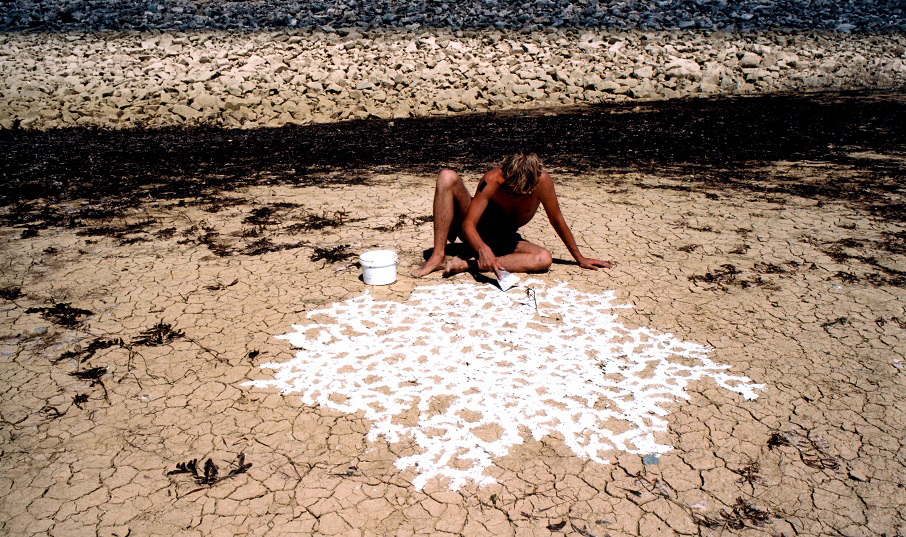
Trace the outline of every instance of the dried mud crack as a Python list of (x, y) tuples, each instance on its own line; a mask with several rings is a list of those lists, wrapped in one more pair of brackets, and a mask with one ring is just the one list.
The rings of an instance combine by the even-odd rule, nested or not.
[[(209, 535), (214, 534), (411, 535), (896, 535), (906, 533), (906, 406), (906, 311), (903, 191), (906, 156), (906, 98), (900, 93), (697, 100), (420, 120), (370, 121), (246, 131), (195, 130), (0, 132), (0, 390), (0, 532), (11, 535)], [(513, 297), (502, 311), (523, 311), (538, 340), (552, 347), (558, 334), (571, 333), (573, 342), (614, 315), (622, 324), (596, 339), (667, 335), (706, 354), (720, 372), (752, 381), (673, 378), (687, 388), (677, 397), (638, 390), (630, 400), (661, 396), (665, 428), (652, 436), (662, 452), (611, 449), (604, 464), (578, 455), (568, 436), (523, 430), (507, 452), (487, 458), (483, 487), (466, 478), (455, 492), (443, 478), (419, 480), (421, 467), (398, 466), (426, 453), (415, 438), (370, 437), (376, 421), (335, 407), (349, 403), (335, 384), (325, 404), (303, 404), (299, 395), (245, 384), (273, 382), (277, 365), (327, 349), (337, 365), (367, 346), (345, 348), (368, 329), (388, 341), (407, 330), (411, 341), (381, 363), (390, 368), (432, 335), (411, 328), (424, 324), (451, 338), (457, 334), (450, 312), (414, 306), (421, 286), (456, 286), (462, 302)], [(407, 276), (431, 243), (431, 193), (438, 168), (455, 166), (473, 188), (483, 168), (518, 147), (541, 151), (554, 175), (562, 209), (583, 251), (614, 262), (614, 269), (590, 272), (575, 266), (542, 214), (523, 229), (525, 236), (550, 248), (557, 262), (535, 282), (504, 295), (469, 275), (415, 281)], [(588, 377), (574, 381), (563, 405), (580, 400), (587, 380), (654, 379), (661, 370), (625, 366), (640, 349), (625, 348), (625, 356), (588, 356)], [(354, 261), (360, 251), (389, 247), (401, 254), (398, 281), (366, 291)], [(556, 285), (624, 305), (576, 320), (552, 302)], [(460, 336), (479, 341), (470, 352), (512, 359), (515, 343), (489, 337), (508, 328), (478, 316), (481, 325)], [(400, 411), (386, 426), (399, 427), (444, 415), (456, 402), (436, 397)], [(461, 413), (481, 442), (495, 443), (505, 426), (480, 425), (481, 405)], [(700, 357), (676, 353), (664, 359), (671, 371), (694, 371)], [(613, 439), (632, 428), (615, 419), (586, 427)], [(604, 396), (581, 403), (601, 413), (628, 402)], [(399, 378), (413, 392), (436, 381), (427, 375)], [(362, 379), (361, 391), (379, 388), (389, 375)], [(330, 312), (350, 315), (349, 324), (331, 323)], [(319, 344), (317, 322), (334, 328)], [(298, 342), (273, 337), (298, 329)], [(356, 318), (360, 304), (377, 314)], [(460, 370), (475, 379), (476, 362)]]

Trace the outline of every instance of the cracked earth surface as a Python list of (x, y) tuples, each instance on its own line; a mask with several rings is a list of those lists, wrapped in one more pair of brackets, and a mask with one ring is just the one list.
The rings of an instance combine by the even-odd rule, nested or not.
[[(421, 444), (404, 435), (371, 434), (376, 422), (366, 411), (302, 399), (299, 385), (285, 393), (272, 384), (280, 364), (292, 363), (304, 342), (276, 338), (310, 322), (308, 315), (361, 297), (366, 291), (352, 253), (389, 247), (401, 254), (398, 282), (367, 289), (371, 301), (405, 305), (425, 287), (456, 285), (461, 296), (486, 296), (492, 284), (470, 275), (414, 281), (408, 274), (431, 242), (430, 199), (434, 178), (384, 169), (365, 172), (352, 184), (242, 186), (213, 199), (150, 200), (106, 222), (107, 229), (2, 227), (0, 419), (0, 532), (10, 535), (611, 535), (905, 535), (906, 526), (906, 306), (904, 225), (857, 203), (778, 194), (764, 189), (691, 188), (680, 179), (642, 172), (553, 170), (562, 207), (584, 253), (614, 262), (612, 270), (584, 271), (573, 264), (542, 213), (523, 230), (526, 237), (550, 247), (559, 263), (504, 296), (518, 296), (531, 284), (542, 302), (548, 290), (562, 284), (585, 296), (610, 295), (625, 330), (648, 329), (706, 349), (708, 359), (761, 386), (748, 398), (705, 377), (689, 380), (683, 395), (663, 401), (665, 428), (653, 433), (660, 451), (610, 449), (605, 463), (578, 454), (565, 434), (516, 428), (520, 440), (487, 460), (486, 483), (429, 478), (397, 461), (425, 452)], [(859, 167), (813, 161), (763, 163), (766, 177), (815, 183), (863, 180)], [(414, 406), (401, 409), (394, 423), (407, 423), (444, 410)], [(884, 159), (904, 167), (902, 155), (865, 153), (852, 159)], [(86, 209), (95, 201), (71, 200), (62, 209)], [(670, 360), (690, 367), (694, 358), (674, 356)], [(893, 187), (888, 201), (902, 204), (902, 195)], [(477, 175), (465, 176), (472, 189)]]

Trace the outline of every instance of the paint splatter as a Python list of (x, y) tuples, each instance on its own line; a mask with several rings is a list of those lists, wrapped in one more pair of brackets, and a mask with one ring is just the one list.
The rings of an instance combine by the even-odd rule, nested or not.
[(655, 441), (655, 434), (666, 430), (667, 406), (684, 397), (687, 383), (707, 377), (722, 387), (752, 399), (762, 386), (724, 372), (729, 367), (708, 360), (708, 348), (644, 328), (626, 328), (618, 322), (617, 309), (614, 292), (588, 293), (572, 290), (564, 282), (548, 288), (541, 282), (531, 280), (505, 294), (492, 285), (448, 284), (416, 288), (406, 303), (376, 301), (368, 294), (309, 313), (307, 324), (294, 325), (295, 332), (281, 336), (301, 350), (290, 362), (263, 364), (274, 372), (274, 379), (254, 381), (249, 385), (278, 388), (285, 393), (300, 393), (304, 404), (317, 404), (351, 413), (362, 411), (372, 423), (368, 438), (374, 440), (381, 436), (391, 443), (410, 438), (423, 452), (398, 459), (397, 467), (415, 469), (414, 487), (421, 489), (430, 478), (446, 478), (454, 491), (470, 480), (483, 485), (495, 480), (484, 471), (530, 433), (535, 439), (557, 434), (576, 455), (606, 464), (605, 453), (620, 450), (641, 454), (662, 453), (671, 448)]

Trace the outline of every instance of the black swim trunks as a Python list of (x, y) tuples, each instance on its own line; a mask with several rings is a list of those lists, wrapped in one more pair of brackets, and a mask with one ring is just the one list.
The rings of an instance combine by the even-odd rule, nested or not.
[(488, 205), (476, 227), (479, 235), (482, 239), (491, 249), (495, 256), (503, 256), (514, 252), (519, 241), (525, 240), (518, 232), (518, 228), (513, 225), (511, 220), (493, 200), (489, 200)]

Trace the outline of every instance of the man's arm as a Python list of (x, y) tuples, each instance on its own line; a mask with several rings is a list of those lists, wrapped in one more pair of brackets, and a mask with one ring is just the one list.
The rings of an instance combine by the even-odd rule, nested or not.
[(465, 239), (478, 255), (478, 265), (480, 270), (493, 270), (498, 276), (502, 269), (499, 265), (496, 257), (492, 250), (481, 238), (477, 231), (477, 225), (494, 193), (502, 182), (502, 174), (496, 169), (488, 172), (484, 175), (472, 200), (461, 227)]
[(594, 270), (600, 267), (611, 268), (612, 264), (597, 259), (587, 258), (582, 255), (570, 230), (561, 212), (551, 176), (547, 172), (543, 172), (538, 184), (540, 201), (552, 226), (570, 253), (581, 267)]

